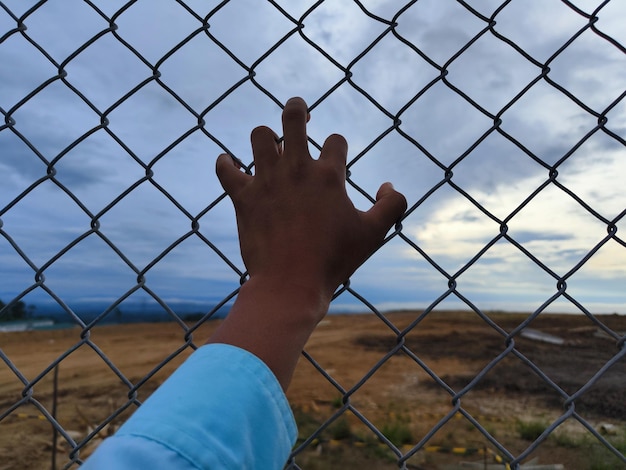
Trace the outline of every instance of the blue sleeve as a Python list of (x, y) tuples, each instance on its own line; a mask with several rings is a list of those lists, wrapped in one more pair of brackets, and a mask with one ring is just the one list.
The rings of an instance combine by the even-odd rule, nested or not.
[(210, 344), (199, 348), (149, 398), (113, 436), (105, 440), (81, 468), (87, 470), (117, 469), (122, 470), (143, 468), (176, 470), (181, 469), (282, 469), (296, 440), (297, 434), (294, 418), (286, 398), (275, 376), (261, 360), (245, 350), (225, 344)]

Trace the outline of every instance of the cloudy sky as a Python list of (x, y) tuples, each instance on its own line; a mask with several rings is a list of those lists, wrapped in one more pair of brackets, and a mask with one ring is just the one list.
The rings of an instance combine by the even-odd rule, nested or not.
[[(309, 0), (267, 2), (259, 0), (205, 1), (108, 1), (50, 1), (29, 12), (37, 1), (0, 1), (0, 251), (0, 299), (6, 302), (21, 295), (26, 303), (49, 304), (52, 296), (36, 284), (43, 272), (43, 285), (71, 307), (92, 299), (112, 303), (137, 287), (138, 272), (144, 275), (146, 289), (167, 301), (214, 302), (236, 290), (244, 268), (239, 255), (233, 209), (214, 175), (215, 157), (225, 151), (250, 164), (249, 132), (263, 123), (279, 131), (281, 106), (290, 96), (303, 96), (312, 107), (309, 128), (312, 154), (330, 132), (342, 133), (349, 141), (350, 195), (358, 208), (367, 210), (379, 184), (388, 180), (407, 196), (410, 208), (401, 231), (354, 275), (350, 287), (380, 309), (427, 307), (449, 292), (437, 308), (462, 307), (459, 295), (483, 310), (533, 311), (556, 295), (560, 278), (566, 278), (566, 294), (592, 312), (626, 312), (626, 216), (626, 54), (625, 3), (614, 0), (595, 13), (597, 19), (589, 29), (589, 19), (602, 1), (572, 1), (578, 11), (557, 0), (512, 1), (501, 9), (501, 1), (467, 0), (473, 11), (452, 0), (421, 0), (404, 5), (394, 0), (328, 0), (318, 5)], [(335, 310), (367, 310), (355, 297), (345, 292), (332, 304)], [(581, 312), (574, 302), (561, 296), (547, 310)], [(150, 299), (141, 289), (130, 296), (128, 302)], [(456, 292), (449, 293), (450, 278), (456, 282)]]

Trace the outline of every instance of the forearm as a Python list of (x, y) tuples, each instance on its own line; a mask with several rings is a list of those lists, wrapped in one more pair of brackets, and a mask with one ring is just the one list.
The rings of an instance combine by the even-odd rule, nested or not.
[(207, 342), (231, 344), (246, 350), (257, 356), (272, 370), (285, 391), (288, 387), (297, 362), (306, 342), (318, 323), (327, 312), (332, 294), (325, 291), (300, 279), (272, 279), (260, 276), (249, 280), (243, 285), (235, 302), (227, 317)]

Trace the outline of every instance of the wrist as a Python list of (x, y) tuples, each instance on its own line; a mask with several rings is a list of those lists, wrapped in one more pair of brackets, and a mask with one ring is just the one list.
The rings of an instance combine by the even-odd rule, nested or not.
[(242, 285), (236, 300), (226, 318), (209, 339), (207, 343), (226, 343), (245, 349), (260, 358), (272, 370), (284, 389), (288, 386), (297, 362), (307, 340), (319, 322), (327, 312), (332, 295), (326, 293), (324, 289), (302, 282), (298, 279), (286, 279), (274, 276), (264, 276), (256, 274)]
[(334, 292), (320, 285), (301, 278), (278, 275), (259, 274), (251, 276), (241, 287), (238, 297), (238, 302), (246, 302), (249, 297), (260, 309), (272, 309), (271, 313), (282, 312), (289, 316), (290, 321), (316, 324), (326, 315)]

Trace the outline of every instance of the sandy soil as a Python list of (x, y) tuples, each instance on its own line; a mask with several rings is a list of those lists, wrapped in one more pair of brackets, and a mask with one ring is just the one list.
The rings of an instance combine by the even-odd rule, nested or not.
[[(404, 454), (428, 435), (426, 446), (406, 460), (408, 468), (453, 468), (462, 462), (494, 463), (503, 453), (469, 421), (474, 419), (511, 454), (518, 456), (533, 442), (523, 433), (534, 425), (547, 426), (565, 412), (563, 395), (577, 392), (619, 351), (617, 339), (603, 333), (585, 316), (541, 315), (529, 327), (562, 338), (563, 344), (557, 345), (516, 336), (515, 350), (490, 369), (488, 365), (507, 348), (504, 337), (474, 314), (458, 312), (434, 312), (403, 336), (403, 349), (398, 349), (397, 335), (374, 315), (332, 315), (321, 323), (305, 349), (330, 378), (324, 377), (308, 359), (302, 357), (288, 393), (299, 426), (301, 447), (295, 461), (303, 470), (330, 468), (398, 469), (395, 455), (379, 441), (367, 424), (377, 426)], [(53, 361), (62, 358), (58, 371), (57, 420), (76, 442), (82, 442), (96, 427), (105, 425), (81, 451), (81, 456), (89, 455), (101, 439), (112, 433), (136, 406), (128, 400), (129, 390), (138, 384), (137, 399), (144, 400), (191, 351), (187, 348), (159, 370), (159, 363), (186, 344), (185, 333), (179, 325), (162, 323), (97, 327), (84, 342), (78, 329), (1, 334), (0, 348), (27, 381), (36, 381), (31, 394), (48, 414), (53, 411), (54, 370), (46, 370)], [(52, 427), (36, 406), (29, 404), (15, 408), (0, 423), (0, 470), (52, 468)], [(575, 412), (595, 429), (602, 431), (621, 453), (626, 453), (626, 358), (622, 357), (575, 402)], [(569, 419), (524, 460), (548, 464), (563, 464), (565, 468), (626, 468), (575, 419)], [(19, 377), (0, 360), (0, 416), (20, 401), (24, 387)], [(489, 317), (505, 332), (513, 331), (527, 316), (520, 314), (493, 314)], [(399, 332), (413, 324), (418, 312), (389, 313), (386, 318)], [(626, 316), (598, 316), (611, 331), (626, 333)], [(67, 464), (69, 448), (63, 436), (58, 436), (56, 461), (58, 469)], [(193, 341), (200, 346), (218, 323), (210, 322), (194, 331)], [(118, 376), (99, 356), (104, 353), (122, 374)], [(462, 408), (447, 421), (457, 394)], [(344, 410), (342, 414), (320, 433), (317, 428)], [(465, 387), (485, 369), (489, 369), (467, 392)], [(553, 386), (542, 380), (536, 371), (552, 378)], [(526, 365), (525, 359), (532, 361), (537, 371)], [(451, 454), (452, 447), (465, 449)], [(433, 435), (429, 435), (434, 426), (440, 426)]]

